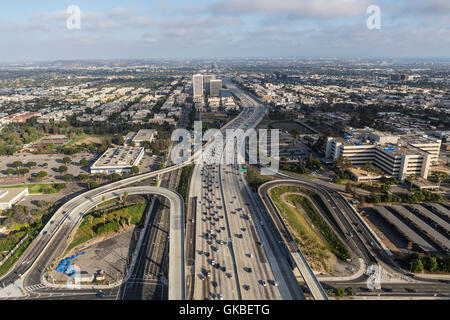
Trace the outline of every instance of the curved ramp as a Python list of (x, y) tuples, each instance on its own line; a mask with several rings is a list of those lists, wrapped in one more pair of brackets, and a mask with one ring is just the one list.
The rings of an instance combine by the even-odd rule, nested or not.
[(159, 195), (165, 197), (170, 200), (170, 205), (169, 258), (169, 300), (185, 300), (185, 295), (184, 244), (184, 202), (182, 197), (177, 193), (164, 188), (149, 186), (144, 186), (140, 187), (130, 187), (111, 191), (95, 197), (85, 202), (74, 211), (74, 215), (82, 213), (84, 214), (102, 202), (122, 196), (125, 192), (129, 195), (137, 195), (148, 194)]

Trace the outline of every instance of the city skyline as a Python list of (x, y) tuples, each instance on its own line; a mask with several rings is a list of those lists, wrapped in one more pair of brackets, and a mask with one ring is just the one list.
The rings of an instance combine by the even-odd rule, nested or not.
[[(450, 9), (450, 5), (443, 0), (422, 1), (376, 1), (316, 1), (312, 4), (305, 1), (256, 1), (252, 0), (238, 1), (176, 1), (135, 1), (131, 2), (117, 1), (97, 1), (93, 3), (86, 1), (46, 1), (19, 6), (15, 4), (5, 4), (1, 14), (2, 43), (9, 50), (1, 50), (0, 62), (16, 62), (84, 59), (104, 59), (187, 58), (281, 57), (342, 58), (346, 57), (377, 58), (382, 57), (405, 58), (445, 58), (445, 52), (450, 52), (449, 27), (446, 19)], [(365, 12), (373, 4), (381, 8), (381, 29), (369, 30), (365, 24), (370, 15)], [(66, 11), (70, 5), (80, 6), (81, 14), (81, 29), (69, 30), (66, 25), (70, 15)]]

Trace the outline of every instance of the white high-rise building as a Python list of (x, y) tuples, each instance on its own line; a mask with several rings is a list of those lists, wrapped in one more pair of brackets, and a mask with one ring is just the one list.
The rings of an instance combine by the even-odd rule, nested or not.
[(203, 92), (204, 87), (203, 86), (203, 75), (199, 74), (197, 74), (193, 76), (193, 96), (196, 97), (203, 96), (204, 93)]
[(210, 96), (213, 97), (219, 97), (220, 95), (220, 91), (222, 88), (222, 80), (218, 79), (216, 80), (211, 80), (210, 83)]

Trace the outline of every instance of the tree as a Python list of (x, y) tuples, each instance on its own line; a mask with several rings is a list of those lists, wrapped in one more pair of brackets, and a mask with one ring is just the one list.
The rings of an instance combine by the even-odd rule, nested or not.
[(336, 159), (334, 166), (335, 166), (336, 173), (341, 177), (342, 177), (347, 170), (352, 167), (351, 161), (346, 157), (338, 157), (340, 158)]
[(33, 161), (29, 161), (31, 162), (27, 162), (26, 166), (29, 168), (33, 168), (33, 167), (37, 166), (37, 163)]
[(96, 182), (90, 182), (89, 181), (88, 186), (89, 189), (93, 189), (98, 187), (98, 183)]
[(354, 191), (350, 182), (347, 182), (346, 187), (345, 189), (347, 193), (352, 194), (353, 192)]
[(146, 150), (150, 149), (151, 148), (151, 144), (150, 141), (144, 141), (143, 146)]
[(411, 192), (414, 181), (417, 181), (418, 180), (418, 176), (414, 175), (410, 175), (407, 179), (410, 183), (410, 190)]
[(133, 141), (131, 141), (130, 146), (132, 147), (136, 147), (136, 143)]
[(17, 170), (17, 174), (23, 176), (29, 173), (29, 169), (25, 168), (22, 168)]
[(104, 194), (102, 197), (102, 202), (105, 202), (106, 201), (106, 197)]
[(85, 159), (81, 159), (80, 162), (80, 166), (86, 166), (88, 163), (89, 162)]
[(43, 163), (42, 166), (44, 167), (48, 167), (48, 163)]
[(112, 137), (112, 142), (117, 145), (123, 145), (124, 143), (124, 139), (122, 135), (120, 134), (116, 134), (118, 135), (114, 135), (113, 139)]
[(68, 164), (71, 163), (71, 158), (66, 156), (66, 157), (63, 158), (62, 161), (64, 164)]
[(12, 164), (12, 165), (14, 168), (18, 168), (24, 165), (23, 164), (21, 161), (14, 161)]
[(59, 171), (62, 173), (67, 172), (68, 169), (67, 166), (62, 165), (62, 166), (59, 167)]
[(88, 219), (89, 219), (90, 228), (91, 232), (91, 239), (94, 235), (94, 232), (92, 227), (94, 218), (92, 215), (89, 215)]
[(42, 179), (48, 176), (48, 173), (44, 171), (40, 171), (37, 175), (37, 178)]
[(126, 201), (128, 196), (128, 192), (124, 192), (123, 197), (123, 201), (125, 205), (126, 203)]
[(438, 183), (438, 187), (440, 188), (441, 182), (446, 180), (448, 178), (448, 174), (444, 172), (438, 171), (433, 171), (432, 174), (432, 178)]
[(308, 158), (307, 165), (306, 165), (308, 169), (313, 170), (320, 170), (321, 165), (320, 164), (320, 160), (318, 159), (313, 158), (312, 153), (310, 153)]
[(6, 172), (8, 175), (12, 175), (14, 172), (15, 171), (11, 168), (8, 168), (6, 171)]
[(415, 273), (423, 272), (424, 271), (424, 267), (422, 261), (418, 258), (411, 260), (411, 271)]
[(71, 174), (65, 174), (63, 177), (63, 178), (65, 181), (69, 181), (74, 179), (74, 176)]
[(139, 173), (139, 167), (136, 166), (132, 166), (131, 171), (134, 175), (135, 174)]
[(79, 174), (77, 177), (77, 179), (83, 182), (87, 180), (89, 177), (88, 175), (84, 174)]
[(432, 256), (430, 257), (429, 258), (429, 270), (430, 272), (434, 272), (438, 270), (438, 265), (436, 257)]

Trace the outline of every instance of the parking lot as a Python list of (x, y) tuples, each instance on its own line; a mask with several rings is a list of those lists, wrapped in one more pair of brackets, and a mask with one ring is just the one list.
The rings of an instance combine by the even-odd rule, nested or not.
[[(449, 226), (450, 220), (442, 211), (438, 211), (432, 206), (428, 204), (406, 204), (402, 205), (365, 207), (360, 209), (367, 220), (379, 230), (385, 237), (387, 243), (391, 250), (401, 253), (410, 253), (415, 251), (445, 253), (449, 248), (448, 238), (450, 234), (450, 230)], [(440, 206), (448, 211), (448, 203)]]
[[(34, 155), (36, 154), (21, 153), (21, 154), (10, 156), (4, 156), (0, 157), (0, 183), (4, 185), (8, 185), (24, 183), (27, 178), (32, 177), (41, 171), (45, 171), (49, 174), (46, 179), (52, 181), (60, 178), (61, 174), (58, 169), (60, 166), (64, 165), (62, 159), (67, 156), (72, 160), (71, 163), (67, 164), (68, 171), (63, 174), (71, 174), (75, 176), (79, 175), (81, 173), (85, 174), (89, 173), (88, 166), (84, 167), (80, 167), (79, 160), (84, 159), (90, 161), (94, 159), (93, 155), (89, 153), (81, 153), (74, 155), (52, 154)], [(15, 175), (9, 176), (6, 171), (9, 168), (13, 168), (12, 163), (16, 161), (21, 161), (24, 165), (28, 162), (36, 162), (37, 166), (31, 169), (29, 174), (23, 177)], [(46, 167), (42, 166), (45, 162), (49, 165)]]

